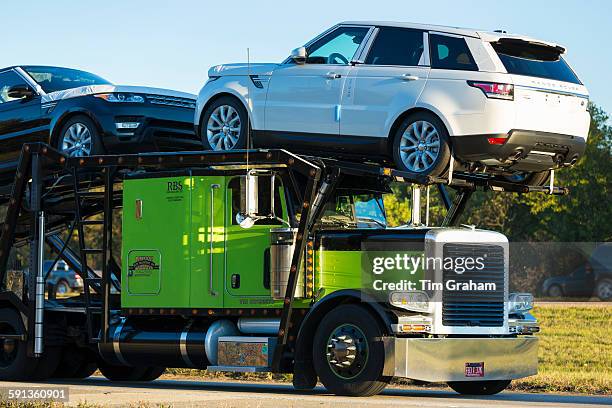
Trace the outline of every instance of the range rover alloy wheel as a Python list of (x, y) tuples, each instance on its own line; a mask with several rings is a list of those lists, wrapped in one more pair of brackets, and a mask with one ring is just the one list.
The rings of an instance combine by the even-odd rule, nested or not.
[(97, 128), (91, 119), (84, 115), (79, 115), (73, 117), (65, 123), (60, 132), (57, 147), (60, 151), (70, 157), (74, 157), (89, 156), (103, 153), (103, 151)]
[(220, 151), (246, 148), (247, 144), (247, 138), (248, 116), (246, 110), (238, 100), (232, 97), (222, 97), (213, 102), (205, 111), (202, 117), (201, 127), (200, 131), (203, 144), (209, 150)]
[(450, 158), (450, 148), (448, 142), (448, 134), (442, 122), (432, 114), (425, 112), (418, 112), (405, 118), (396, 131), (393, 141), (393, 157), (397, 168), (417, 175), (441, 176), (447, 171)]

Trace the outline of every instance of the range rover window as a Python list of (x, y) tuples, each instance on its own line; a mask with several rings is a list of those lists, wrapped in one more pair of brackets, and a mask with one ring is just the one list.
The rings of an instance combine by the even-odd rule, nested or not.
[(72, 69), (54, 67), (34, 66), (26, 66), (22, 67), (41, 87), (47, 93), (69, 89), (85, 86), (98, 85), (110, 85), (110, 82), (96, 75), (83, 71)]
[(423, 32), (418, 30), (401, 28), (387, 27), (381, 27), (378, 32), (365, 61), (366, 64), (377, 65), (412, 66), (417, 66), (422, 56), (424, 47), (423, 38)]
[(478, 68), (474, 60), (464, 39), (459, 37), (453, 37), (435, 34), (429, 35), (431, 63), (432, 68), (443, 69), (477, 71)]
[(348, 65), (353, 58), (355, 54), (369, 30), (369, 27), (340, 27), (315, 42), (308, 47), (306, 63), (315, 64), (323, 64)]
[(0, 73), (0, 105), (5, 103), (15, 101), (20, 99), (18, 98), (12, 98), (8, 96), (8, 92), (10, 88), (16, 85), (23, 85), (27, 83), (15, 72), (13, 70)]
[(559, 50), (552, 47), (530, 43), (523, 41), (510, 41), (506, 40), (492, 44), (508, 73), (512, 74), (530, 76), (550, 79), (578, 84), (582, 83), (573, 71), (562, 57)]

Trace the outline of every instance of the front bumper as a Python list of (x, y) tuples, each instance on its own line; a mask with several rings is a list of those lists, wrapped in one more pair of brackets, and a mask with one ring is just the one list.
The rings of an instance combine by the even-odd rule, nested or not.
[[(120, 103), (110, 103), (100, 100), (94, 111), (94, 115), (102, 131), (102, 141), (108, 152), (115, 153), (150, 151), (197, 150), (202, 150), (202, 144), (195, 134), (192, 123), (193, 121), (194, 109), (152, 104), (148, 102), (142, 104)], [(134, 129), (117, 129), (117, 123), (138, 123), (138, 127)]]
[[(560, 166), (571, 166), (583, 155), (586, 147), (586, 141), (583, 137), (543, 132), (523, 130), (512, 130), (508, 134), (492, 135), (476, 135), (456, 136), (452, 138), (454, 154), (460, 160), (466, 162), (478, 162), (490, 165), (497, 165), (513, 171), (544, 171)], [(500, 145), (494, 144), (489, 144), (488, 139), (492, 137), (507, 137), (506, 143)]]
[[(538, 362), (538, 339), (534, 336), (522, 336), (514, 338), (388, 338), (385, 344), (387, 359), (385, 364), (386, 374), (406, 378), (430, 382), (469, 381), (506, 380), (521, 378), (537, 374)], [(468, 365), (482, 367), (482, 375), (474, 375), (473, 369), (468, 376)]]

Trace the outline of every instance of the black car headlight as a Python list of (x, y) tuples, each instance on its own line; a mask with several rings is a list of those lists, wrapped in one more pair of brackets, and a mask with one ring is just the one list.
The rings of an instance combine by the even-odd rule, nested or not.
[(97, 94), (93, 96), (103, 99), (108, 102), (117, 103), (144, 103), (145, 101), (144, 97), (135, 94), (123, 93), (107, 93), (103, 94)]

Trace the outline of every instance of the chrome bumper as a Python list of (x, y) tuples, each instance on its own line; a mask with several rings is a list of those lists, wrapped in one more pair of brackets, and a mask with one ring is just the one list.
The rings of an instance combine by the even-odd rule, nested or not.
[[(392, 338), (385, 342), (385, 348), (393, 348), (393, 354), (387, 353), (386, 370), (389, 375), (391, 370), (395, 376), (431, 382), (501, 380), (521, 378), (537, 374), (538, 360), (538, 339), (534, 336), (522, 336), (515, 338)], [(390, 360), (394, 361), (394, 370), (389, 366)]]

